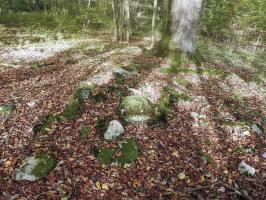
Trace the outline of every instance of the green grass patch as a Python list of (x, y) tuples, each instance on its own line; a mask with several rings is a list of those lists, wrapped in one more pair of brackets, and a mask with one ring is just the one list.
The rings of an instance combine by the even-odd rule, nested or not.
[(191, 85), (189, 81), (180, 79), (176, 79), (175, 82), (186, 87), (186, 88), (190, 86)]

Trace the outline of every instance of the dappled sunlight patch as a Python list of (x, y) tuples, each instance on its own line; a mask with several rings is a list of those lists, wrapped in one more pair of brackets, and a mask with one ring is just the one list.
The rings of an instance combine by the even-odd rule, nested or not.
[(151, 83), (146, 83), (138, 88), (136, 89), (131, 88), (129, 89), (132, 93), (132, 95), (137, 96), (144, 96), (148, 98), (152, 103), (155, 103), (160, 99), (161, 95), (162, 94), (160, 94), (162, 90), (165, 85), (165, 82), (164, 85), (160, 85), (162, 84), (157, 82), (153, 82)]
[(207, 100), (205, 96), (192, 96), (190, 100), (188, 101), (179, 101), (177, 104), (178, 108), (182, 111), (196, 111), (205, 112), (209, 110), (210, 109), (210, 105)]
[(29, 44), (19, 47), (9, 47), (2, 50), (1, 58), (7, 62), (19, 62), (17, 61), (24, 62), (30, 62), (43, 60), (48, 58), (51, 57), (57, 53), (68, 50), (83, 41), (79, 40), (62, 40), (60, 41), (56, 41), (39, 43)]
[(234, 74), (226, 78), (223, 83), (221, 83), (222, 88), (226, 91), (232, 91), (237, 92), (241, 94), (245, 97), (249, 98), (250, 97), (256, 97), (260, 99), (265, 101), (266, 95), (266, 89), (261, 87), (254, 82), (247, 83), (242, 79), (236, 75)]
[[(95, 75), (87, 79), (87, 81), (91, 82), (92, 84), (99, 85), (99, 86), (102, 85), (109, 83), (114, 77), (113, 72), (111, 71), (103, 71), (98, 74), (95, 74)], [(111, 66), (112, 65), (108, 66), (111, 67)]]
[(244, 141), (251, 136), (250, 127), (244, 124), (238, 123), (236, 123), (233, 122), (229, 125), (224, 125), (223, 127), (226, 132), (229, 133), (229, 137), (228, 140), (237, 142)]

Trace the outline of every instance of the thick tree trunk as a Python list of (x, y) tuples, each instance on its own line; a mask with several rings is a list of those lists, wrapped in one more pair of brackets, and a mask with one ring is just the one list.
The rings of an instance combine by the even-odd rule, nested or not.
[(203, 4), (203, 0), (173, 0), (172, 9), (171, 14), (172, 12), (172, 28), (171, 26), (172, 34), (172, 39), (174, 43), (182, 52), (189, 53), (193, 53), (195, 50), (196, 44), (195, 46), (196, 41), (197, 29), (200, 21)]

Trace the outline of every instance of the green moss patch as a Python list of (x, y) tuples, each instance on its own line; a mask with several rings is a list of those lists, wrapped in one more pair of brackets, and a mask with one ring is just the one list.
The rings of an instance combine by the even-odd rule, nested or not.
[(80, 103), (80, 101), (76, 99), (72, 99), (68, 105), (66, 106), (64, 110), (61, 114), (62, 117), (70, 120), (73, 120), (77, 118), (81, 115), (83, 111), (83, 106), (81, 101)]
[(112, 148), (94, 148), (94, 154), (101, 163), (107, 165), (114, 163), (116, 163), (120, 165), (123, 165), (131, 163), (135, 161), (138, 157), (138, 148), (136, 140), (132, 139), (134, 138), (130, 138), (120, 144), (118, 147)]
[(103, 148), (101, 149), (100, 149), (97, 157), (101, 163), (106, 164), (104, 165), (108, 165), (112, 163), (114, 155), (116, 150), (111, 148)]
[(160, 122), (166, 123), (167, 119), (168, 121), (171, 116), (171, 112), (172, 113), (174, 109), (173, 107), (174, 103), (178, 102), (180, 100), (188, 101), (191, 100), (191, 99), (188, 94), (184, 93), (180, 93), (178, 92), (173, 88), (169, 86), (167, 86), (163, 89), (162, 93), (161, 98), (158, 105), (158, 109), (157, 116), (159, 117), (157, 118), (163, 120)]
[(14, 111), (16, 107), (14, 103), (8, 103), (6, 104), (0, 105), (0, 115), (9, 115)]
[(48, 175), (49, 172), (55, 167), (57, 162), (56, 161), (56, 157), (52, 154), (39, 154), (35, 156), (35, 158), (37, 162), (37, 164), (33, 169), (31, 173), (33, 175), (39, 178), (43, 178)]
[(110, 93), (112, 93), (118, 97), (122, 97), (127, 95), (128, 93), (129, 92), (122, 87), (123, 86), (117, 85), (109, 85), (107, 88), (107, 92)]
[(89, 132), (89, 128), (87, 127), (81, 127), (79, 134), (79, 139), (81, 140), (85, 140), (86, 139)]
[(189, 87), (191, 85), (189, 81), (180, 79), (176, 79), (175, 82), (186, 87)]
[(34, 133), (41, 132), (49, 132), (51, 130), (52, 126), (53, 123), (57, 120), (57, 116), (51, 115), (46, 115), (33, 126), (33, 131)]
[(137, 143), (134, 139), (130, 138), (124, 143), (122, 143), (121, 152), (122, 150), (122, 156), (116, 159), (117, 162), (122, 165), (131, 163), (135, 161), (138, 157), (138, 148)]
[(73, 98), (78, 100), (81, 101), (82, 101), (89, 98), (92, 94), (92, 92), (95, 87), (95, 85), (89, 82), (83, 81), (79, 84), (79, 85), (75, 92), (73, 96)]
[(22, 161), (22, 162), (19, 168), (17, 169), (16, 170), (15, 180), (26, 180), (33, 181), (41, 179), (41, 178), (45, 178), (54, 167), (56, 166), (57, 162), (55, 155), (47, 153), (48, 154), (38, 154), (34, 156), (29, 157)]
[(104, 133), (106, 130), (111, 120), (109, 117), (105, 117), (107, 118), (101, 118), (97, 120), (96, 125), (96, 132), (101, 136), (99, 137), (103, 138)]

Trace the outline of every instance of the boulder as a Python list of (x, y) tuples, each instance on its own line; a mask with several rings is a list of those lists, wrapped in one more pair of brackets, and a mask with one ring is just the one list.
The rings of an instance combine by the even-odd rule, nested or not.
[(122, 125), (119, 121), (115, 120), (112, 120), (109, 124), (106, 131), (104, 133), (104, 139), (109, 140), (115, 139), (120, 136), (124, 133), (124, 129)]
[(243, 161), (242, 160), (238, 167), (239, 172), (242, 173), (246, 173), (250, 175), (254, 176), (256, 171), (255, 168), (254, 168), (251, 166), (247, 164)]
[(123, 119), (128, 122), (146, 122), (154, 118), (155, 114), (155, 110), (154, 110), (153, 106), (147, 98), (142, 96), (126, 96), (121, 103), (119, 108), (120, 114)]
[(116, 75), (126, 77), (130, 75), (132, 73), (128, 71), (122, 67), (118, 66), (117, 66), (113, 68), (114, 75), (115, 73)]
[(95, 87), (96, 86), (92, 83), (88, 81), (81, 81), (79, 85), (74, 94), (74, 98), (78, 99), (79, 100), (84, 100), (89, 98), (91, 94), (91, 92)]
[(54, 155), (52, 154), (40, 154), (33, 156), (29, 157), (22, 161), (22, 162), (20, 166), (17, 170), (16, 168), (15, 180), (24, 180), (33, 181), (41, 179), (41, 178), (45, 178), (49, 173), (56, 165), (56, 159)]
[(263, 130), (261, 126), (257, 124), (252, 124), (251, 127), (252, 131), (256, 133), (257, 134), (262, 134), (263, 132)]

